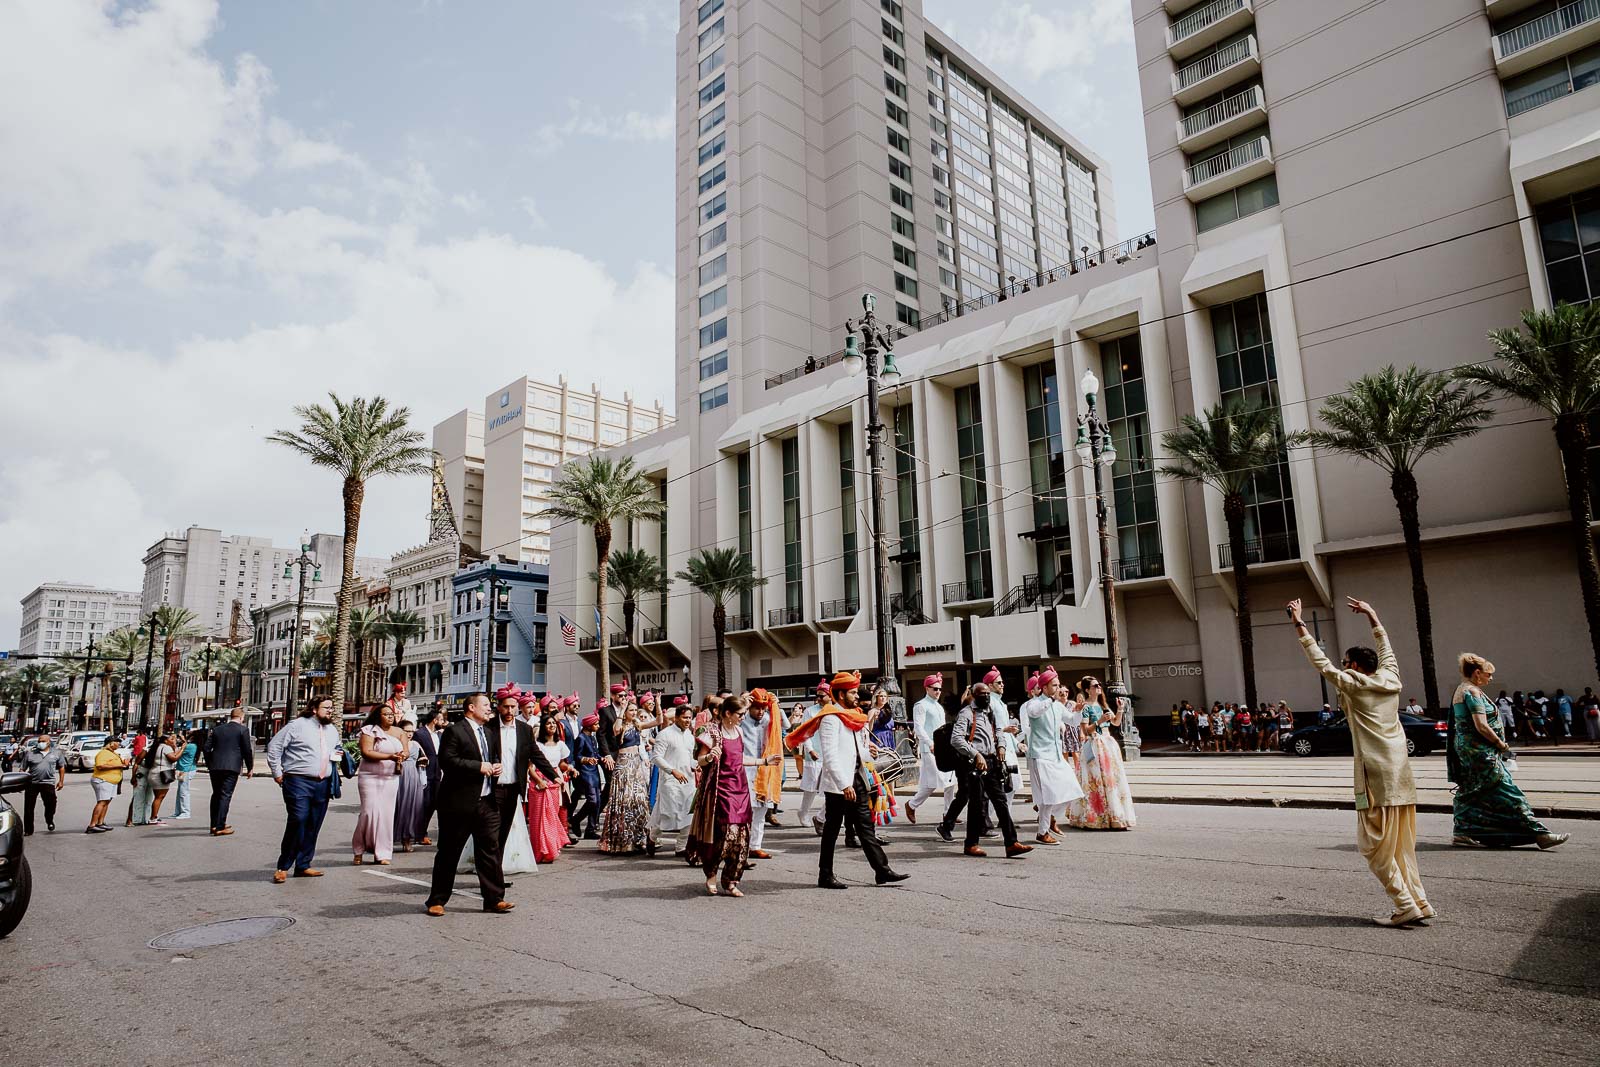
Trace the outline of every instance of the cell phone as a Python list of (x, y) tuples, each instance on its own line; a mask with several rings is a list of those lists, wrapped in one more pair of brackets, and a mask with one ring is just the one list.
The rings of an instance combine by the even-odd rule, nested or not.
[(1294, 615), (1292, 610), (1286, 607), (1284, 610), (1287, 617), (1293, 620)]

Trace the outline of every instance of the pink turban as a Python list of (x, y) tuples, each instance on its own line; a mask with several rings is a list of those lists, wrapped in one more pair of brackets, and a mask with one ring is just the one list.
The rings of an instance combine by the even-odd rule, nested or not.
[(497, 702), (502, 701), (509, 698), (514, 699), (520, 698), (521, 692), (515, 683), (509, 682), (495, 691), (495, 698)]
[(984, 684), (992, 684), (999, 680), (1001, 676), (997, 667), (992, 666), (984, 675), (982, 680)]
[(1026, 679), (1025, 686), (1025, 690), (1029, 692), (1036, 692), (1040, 690), (1043, 684), (1039, 673), (1035, 672)]
[(942, 687), (942, 673), (936, 672), (925, 677), (923, 681), (924, 688), (936, 686)]

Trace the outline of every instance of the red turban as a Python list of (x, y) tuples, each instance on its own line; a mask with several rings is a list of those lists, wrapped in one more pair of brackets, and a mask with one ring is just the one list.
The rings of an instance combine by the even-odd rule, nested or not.
[(587, 716), (582, 720), (581, 724), (584, 729), (592, 727), (598, 727), (600, 721), (597, 714), (592, 714)]

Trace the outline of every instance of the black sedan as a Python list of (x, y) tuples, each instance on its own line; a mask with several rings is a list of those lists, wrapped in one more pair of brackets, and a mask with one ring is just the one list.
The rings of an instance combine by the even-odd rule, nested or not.
[[(1281, 742), (1284, 751), (1305, 757), (1321, 755), (1348, 755), (1352, 753), (1351, 735), (1345, 719), (1340, 717), (1326, 724), (1311, 725), (1298, 728)], [(1400, 718), (1406, 738), (1408, 755), (1424, 756), (1446, 745), (1448, 725), (1444, 721), (1401, 713)]]

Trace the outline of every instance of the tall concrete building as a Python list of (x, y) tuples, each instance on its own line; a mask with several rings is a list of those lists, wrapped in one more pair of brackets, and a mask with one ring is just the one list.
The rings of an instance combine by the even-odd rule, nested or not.
[(659, 403), (645, 408), (625, 392), (620, 399), (604, 396), (596, 384), (586, 390), (573, 388), (562, 375), (554, 384), (524, 377), (486, 396), (482, 414), (464, 410), (437, 424), (434, 433), (435, 448), (442, 460), (445, 484), (463, 541), (473, 554), (545, 564), (549, 561), (551, 520), (541, 514), (549, 506), (548, 492), (560, 464), (598, 448), (610, 448), (660, 430), (674, 421)]
[(140, 597), (138, 593), (110, 590), (80, 583), (46, 582), (37, 587), (22, 599), (18, 651), (27, 655), (63, 653), (83, 648), (91, 638), (99, 639), (114, 629), (138, 625), (140, 617)]
[[(1586, 92), (1597, 81), (1600, 14), (1592, 5), (1473, 0), (1267, 4), (1244, 0), (1136, 0), (1131, 4), (1158, 236), (1133, 239), (962, 306), (959, 317), (924, 316), (895, 346), (904, 384), (885, 393), (879, 415), (892, 430), (886, 514), (896, 664), (909, 689), (928, 667), (966, 677), (993, 662), (1013, 680), (1045, 660), (1073, 673), (1105, 670), (1108, 651), (1091, 476), (1069, 451), (1088, 370), (1119, 453), (1107, 484), (1123, 668), (1143, 715), (1163, 717), (1173, 701), (1241, 700), (1244, 680), (1235, 625), (1238, 603), (1220, 494), (1162, 476), (1164, 436), (1184, 416), (1239, 398), (1275, 405), (1289, 431), (1318, 425), (1318, 409), (1357, 377), (1391, 363), (1440, 370), (1492, 356), (1486, 334), (1556, 300), (1589, 300), (1600, 273), (1600, 99)], [(768, 583), (728, 611), (734, 682), (794, 691), (833, 668), (876, 669), (869, 530), (864, 523), (865, 385), (826, 362), (812, 374), (741, 377), (738, 415), (632, 446), (674, 505), (662, 536), (672, 570), (692, 546), (738, 546)], [(1595, 683), (1565, 517), (1562, 472), (1548, 419), (1504, 404), (1483, 432), (1425, 460), (1417, 470), (1439, 680), (1447, 698), (1459, 648), (1490, 653), (1507, 688), (1579, 689)], [(1297, 445), (1257, 474), (1247, 496), (1245, 543), (1260, 695), (1306, 709), (1323, 700), (1280, 607), (1301, 596), (1330, 650), (1371, 639), (1342, 605), (1347, 594), (1375, 601), (1389, 625), (1409, 695), (1423, 696), (1408, 564), (1387, 476), (1373, 465)], [(703, 689), (710, 669), (703, 597), (675, 588), (659, 644), (630, 634), (624, 654), (682, 655)], [(592, 546), (558, 530), (556, 603), (587, 619)], [(737, 41), (758, 82), (808, 39), (770, 40), (758, 31)], [(553, 685), (593, 692), (593, 654), (554, 648)], [(816, 353), (836, 350), (844, 309), (823, 308), (812, 318)], [(846, 242), (869, 224), (818, 216), (804, 235)], [(837, 111), (810, 97), (807, 118)], [(683, 626), (679, 600), (700, 619)]]
[[(228, 636), (236, 622), (240, 638), (249, 636), (251, 611), (296, 595), (299, 577), (284, 578), (285, 563), (299, 556), (299, 546), (275, 548), (270, 538), (223, 533), (215, 528), (190, 527), (184, 531), (167, 534), (149, 547), (144, 559), (145, 573), (140, 612), (147, 614), (160, 604), (176, 604), (191, 610), (204, 634)], [(319, 532), (308, 539), (310, 554), (321, 563), (324, 584), (336, 589), (342, 573), (343, 537)], [(357, 576), (364, 578), (382, 577), (389, 561), (385, 558), (357, 556)]]

